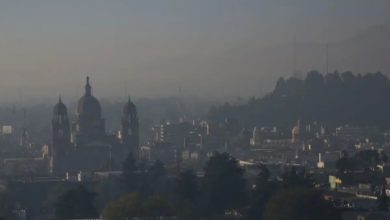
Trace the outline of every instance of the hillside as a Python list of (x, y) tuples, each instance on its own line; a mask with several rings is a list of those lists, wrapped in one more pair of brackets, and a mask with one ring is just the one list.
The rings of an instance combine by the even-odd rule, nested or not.
[(346, 124), (354, 125), (377, 126), (384, 128), (390, 128), (390, 81), (386, 76), (380, 73), (354, 74), (351, 72), (338, 73), (338, 72), (323, 75), (316, 71), (310, 71), (304, 79), (292, 78), (285, 79), (280, 77), (273, 91), (268, 95), (262, 98), (257, 99), (253, 98), (243, 105), (234, 105), (226, 104), (222, 106), (211, 108), (209, 115), (210, 119), (217, 121), (221, 121), (229, 117), (239, 119), (240, 122), (247, 126), (262, 125), (269, 125), (290, 126), (299, 119), (303, 121), (317, 121), (330, 126), (334, 126)]

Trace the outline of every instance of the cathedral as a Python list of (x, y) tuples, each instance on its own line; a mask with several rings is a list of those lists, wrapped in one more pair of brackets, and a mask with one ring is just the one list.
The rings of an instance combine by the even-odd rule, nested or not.
[(81, 172), (108, 171), (121, 169), (121, 165), (127, 154), (131, 152), (136, 156), (138, 155), (139, 137), (139, 127), (136, 107), (134, 103), (129, 99), (123, 108), (120, 128), (118, 135), (105, 133), (105, 121), (102, 116), (100, 103), (93, 95), (89, 77), (86, 78), (85, 93), (78, 101), (76, 111), (75, 120), (72, 122), (68, 116), (67, 108), (60, 97), (58, 103), (54, 106), (52, 122), (52, 142), (50, 154), (50, 172), (54, 175), (62, 175), (68, 172)]

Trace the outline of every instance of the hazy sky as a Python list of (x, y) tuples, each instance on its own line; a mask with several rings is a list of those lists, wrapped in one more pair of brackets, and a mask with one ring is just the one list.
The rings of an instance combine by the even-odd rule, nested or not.
[(294, 35), (299, 42), (323, 43), (344, 40), (373, 25), (378, 25), (390, 22), (390, 1), (384, 0), (247, 0), (60, 0), (0, 1), (0, 102), (23, 97), (24, 99), (57, 97), (60, 93), (71, 99), (81, 95), (85, 76), (91, 75), (95, 93), (98, 97), (110, 97), (125, 96), (126, 92), (139, 97), (148, 97), (177, 95), (180, 86), (184, 95), (208, 96), (251, 95), (259, 92), (257, 83), (270, 84), (281, 72), (264, 72), (268, 67), (246, 65), (236, 58), (229, 58), (232, 52), (255, 48), (267, 48), (291, 43)]

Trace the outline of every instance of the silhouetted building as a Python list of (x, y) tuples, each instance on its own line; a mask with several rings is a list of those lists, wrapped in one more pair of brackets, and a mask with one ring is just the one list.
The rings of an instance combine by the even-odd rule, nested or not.
[(253, 146), (260, 146), (262, 141), (261, 138), (261, 136), (260, 129), (256, 127), (254, 127), (252, 137), (250, 140), (250, 145)]
[(92, 94), (92, 89), (88, 76), (85, 88), (85, 93), (79, 100), (76, 111), (76, 120), (71, 124), (68, 115), (67, 109), (60, 98), (53, 111), (52, 128), (52, 146), (50, 154), (50, 172), (57, 175), (62, 175), (68, 172), (75, 173), (81, 171), (103, 171), (107, 170), (120, 169), (122, 162), (128, 153), (131, 152), (138, 156), (139, 135), (138, 120), (135, 104), (129, 100), (124, 107), (120, 131), (118, 136), (106, 134), (105, 129), (105, 122), (101, 114), (101, 106), (98, 100)]
[(138, 157), (139, 149), (138, 150), (139, 144), (139, 124), (136, 107), (134, 103), (132, 102), (130, 98), (124, 107), (121, 122), (121, 128), (118, 137), (120, 140), (122, 145), (131, 147), (131, 150), (134, 156)]
[(183, 123), (169, 123), (161, 124), (159, 131), (159, 137), (158, 141), (172, 144), (173, 145), (178, 147), (182, 147), (184, 144), (184, 140), (186, 136), (187, 136), (191, 129), (191, 125), (190, 124), (186, 122), (181, 122)]
[(72, 142), (77, 145), (96, 140), (104, 137), (105, 133), (105, 122), (101, 115), (101, 107), (99, 102), (92, 94), (92, 88), (89, 81), (89, 77), (87, 77), (87, 81), (85, 87), (85, 94), (79, 99), (77, 107), (77, 118), (72, 127)]

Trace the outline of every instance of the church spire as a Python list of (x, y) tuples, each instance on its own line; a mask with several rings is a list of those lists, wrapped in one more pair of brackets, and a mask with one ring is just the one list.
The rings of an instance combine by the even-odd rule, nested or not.
[(86, 78), (85, 92), (85, 96), (86, 95), (90, 96), (91, 94), (91, 88), (90, 81), (89, 83), (90, 78), (88, 75)]

